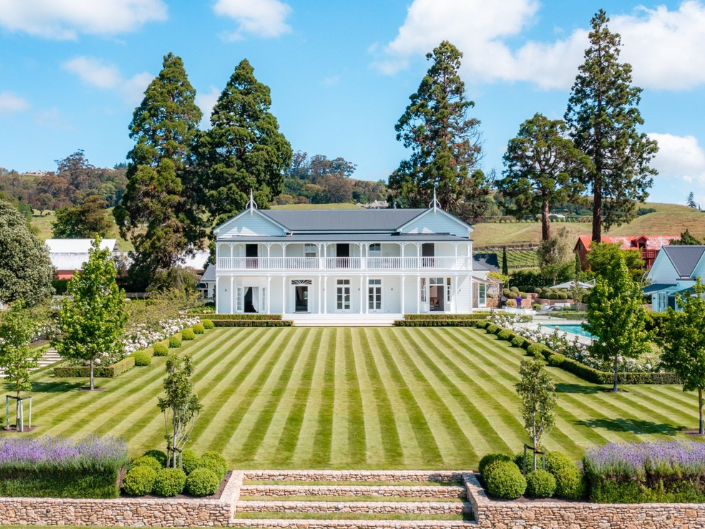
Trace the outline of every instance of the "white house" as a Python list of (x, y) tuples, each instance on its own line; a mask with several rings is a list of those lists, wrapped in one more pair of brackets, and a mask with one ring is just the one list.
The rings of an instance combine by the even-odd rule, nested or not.
[(675, 297), (676, 293), (683, 293), (694, 285), (697, 277), (705, 278), (705, 245), (669, 245), (661, 248), (647, 277), (652, 283), (643, 289), (644, 293), (652, 296), (652, 310), (656, 312), (666, 311), (670, 307), (676, 308)]
[(216, 274), (216, 311), (221, 314), (238, 313), (262, 313), (281, 314), (296, 321), (389, 321), (400, 318), (406, 313), (470, 313), (473, 309), (473, 268), (471, 226), (441, 209), (436, 201), (429, 209), (308, 210), (259, 210), (251, 199), (246, 210), (215, 229), (217, 251)]
[[(73, 277), (75, 272), (82, 270), (84, 265), (89, 260), (89, 251), (93, 243), (93, 239), (47, 239), (45, 243), (49, 249), (49, 256), (53, 266), (56, 270), (55, 274), (57, 279), (69, 279)], [(119, 252), (116, 239), (102, 239), (100, 247), (103, 249), (109, 249), (117, 258)]]

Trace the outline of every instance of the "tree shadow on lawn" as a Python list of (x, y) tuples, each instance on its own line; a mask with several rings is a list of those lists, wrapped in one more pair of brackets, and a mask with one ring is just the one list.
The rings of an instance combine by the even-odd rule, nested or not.
[(586, 426), (589, 428), (603, 428), (611, 431), (624, 432), (630, 432), (636, 434), (659, 434), (673, 436), (684, 430), (685, 427), (681, 426), (676, 427), (670, 424), (663, 423), (659, 424), (649, 421), (634, 419), (628, 419), (621, 418), (617, 419), (596, 419), (575, 421), (575, 425)]
[(599, 386), (583, 384), (557, 383), (555, 385), (555, 393), (582, 394), (596, 394), (604, 389)]
[(39, 393), (58, 393), (77, 390), (87, 385), (86, 382), (82, 380), (73, 382), (66, 381), (56, 382), (50, 382), (32, 381), (32, 392)]

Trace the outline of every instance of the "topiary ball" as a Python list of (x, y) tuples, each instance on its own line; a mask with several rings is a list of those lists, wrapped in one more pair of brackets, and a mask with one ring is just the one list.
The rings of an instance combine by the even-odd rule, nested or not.
[(154, 356), (167, 356), (168, 354), (168, 345), (165, 344), (161, 342), (157, 343), (153, 346), (153, 350)]
[(181, 347), (182, 341), (182, 336), (181, 334), (177, 334), (175, 335), (170, 337), (169, 340), (169, 348), (177, 348)]
[(499, 453), (489, 453), (482, 457), (479, 463), (478, 468), (478, 472), (482, 475), (484, 475), (484, 472), (487, 466), (497, 461), (512, 461), (511, 457), (505, 454)]
[(582, 473), (575, 462), (568, 455), (558, 452), (548, 452), (546, 455), (546, 470), (553, 475), (556, 480), (556, 487), (555, 496), (567, 499), (579, 499), (585, 494), (585, 486)]
[(218, 489), (220, 481), (214, 472), (207, 468), (197, 468), (186, 478), (186, 492), (193, 496), (206, 496), (214, 494)]
[(145, 455), (133, 461), (132, 465), (133, 467), (144, 466), (150, 467), (156, 471), (161, 470), (163, 467), (162, 463), (159, 462), (159, 460), (151, 456)]
[(135, 496), (141, 496), (152, 493), (157, 475), (156, 470), (148, 466), (136, 466), (128, 471), (123, 481), (123, 490), (128, 494)]
[(150, 355), (145, 351), (138, 351), (132, 354), (135, 360), (135, 366), (147, 366), (151, 364), (152, 359)]
[(517, 347), (523, 347), (526, 340), (523, 337), (519, 336), (515, 336), (511, 341), (512, 346)]
[(203, 319), (202, 321), (201, 319), (201, 323), (206, 330), (212, 329), (215, 327), (214, 322), (208, 319)]
[(149, 450), (142, 455), (146, 457), (150, 457), (156, 459), (160, 463), (161, 467), (165, 467), (167, 462), (167, 456), (165, 452), (158, 450)]
[(183, 329), (181, 333), (182, 339), (186, 341), (193, 340), (195, 339), (195, 334), (193, 330), (191, 329)]
[(554, 366), (558, 367), (559, 366), (565, 362), (565, 356), (561, 354), (552, 354), (548, 357), (547, 361), (550, 366)]
[(556, 489), (556, 479), (552, 474), (546, 471), (540, 469), (529, 472), (526, 476), (527, 487), (526, 488), (526, 493), (529, 497), (538, 498), (548, 498), (552, 497)]
[(183, 492), (186, 480), (186, 475), (184, 471), (178, 468), (165, 468), (157, 472), (153, 490), (157, 495), (165, 497), (173, 497)]
[(526, 480), (519, 469), (516, 464), (510, 461), (496, 461), (486, 467), (483, 477), (489, 494), (497, 498), (508, 499), (515, 499), (520, 497), (525, 492), (527, 485)]
[(192, 473), (198, 466), (200, 458), (194, 450), (190, 449), (186, 449), (182, 451), (182, 467), (187, 475)]
[(487, 333), (493, 334), (497, 332), (499, 329), (499, 327), (493, 324), (489, 324), (486, 329)]
[(201, 456), (198, 464), (198, 468), (207, 468), (213, 471), (220, 481), (222, 480), (227, 472), (227, 462), (221, 454), (213, 451), (208, 451)]
[(500, 340), (510, 340), (512, 339), (512, 335), (511, 331), (507, 330), (501, 330), (497, 335)]
[(205, 329), (203, 325), (200, 323), (192, 326), (192, 331), (193, 329), (194, 334), (203, 334), (205, 333)]
[(527, 354), (530, 356), (535, 356), (541, 358), (543, 357), (542, 352), (547, 349), (543, 344), (535, 343), (534, 343), (527, 348)]

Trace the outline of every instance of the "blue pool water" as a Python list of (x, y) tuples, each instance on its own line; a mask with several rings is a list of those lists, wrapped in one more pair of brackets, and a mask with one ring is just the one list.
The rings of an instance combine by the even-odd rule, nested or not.
[(558, 328), (558, 330), (591, 338), (595, 337), (585, 330), (583, 328), (580, 324), (556, 324), (558, 325), (551, 324), (547, 324), (545, 328), (552, 329)]

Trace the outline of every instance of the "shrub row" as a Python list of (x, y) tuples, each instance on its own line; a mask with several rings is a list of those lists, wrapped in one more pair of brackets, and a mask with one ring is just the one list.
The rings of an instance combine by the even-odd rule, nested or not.
[(404, 321), (427, 320), (438, 320), (442, 321), (453, 320), (468, 320), (472, 321), (476, 320), (485, 319), (491, 315), (491, 312), (485, 311), (475, 312), (467, 314), (404, 314)]
[(446, 320), (436, 319), (429, 319), (427, 320), (420, 319), (411, 321), (401, 320), (394, 320), (394, 326), (401, 327), (475, 327), (475, 320), (468, 320), (450, 319)]
[[(208, 319), (212, 321), (223, 320), (282, 320), (282, 314), (270, 314), (248, 313), (246, 314), (209, 314), (205, 316), (207, 320)], [(202, 321), (204, 317), (201, 317)]]
[(286, 320), (234, 320), (214, 320), (213, 323), (216, 327), (292, 327), (292, 321)]
[[(94, 366), (94, 377), (99, 378), (114, 378), (134, 367), (136, 365), (134, 357), (130, 356), (114, 364), (107, 366)], [(64, 378), (79, 377), (84, 378), (90, 376), (90, 366), (69, 366), (59, 366), (54, 368), (54, 376), (57, 378)]]

